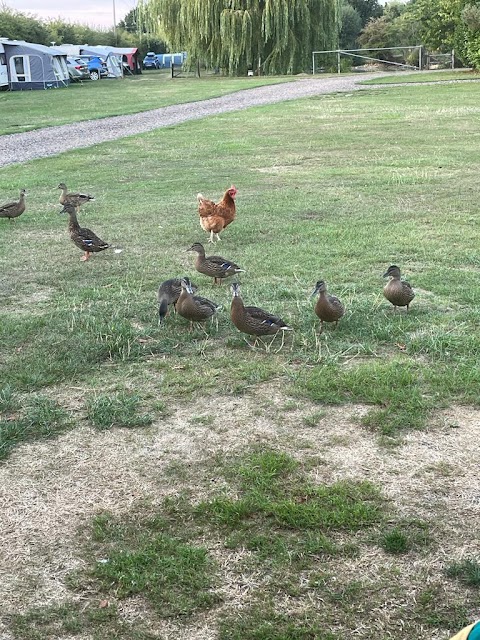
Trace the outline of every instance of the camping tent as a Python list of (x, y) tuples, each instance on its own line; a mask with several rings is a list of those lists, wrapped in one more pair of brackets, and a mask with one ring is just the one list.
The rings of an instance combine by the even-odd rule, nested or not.
[(66, 54), (54, 48), (38, 44), (14, 40), (2, 39), (1, 43), (3, 47), (7, 65), (9, 84), (10, 90), (25, 90), (55, 88), (69, 85), (69, 76), (66, 64)]
[(98, 56), (106, 62), (109, 78), (114, 78), (123, 77), (122, 56), (121, 54), (116, 54), (112, 52), (112, 47), (103, 46), (79, 45), (64, 44), (56, 47), (70, 56), (89, 55)]
[(139, 53), (138, 48), (105, 47), (109, 50), (114, 53), (122, 55), (123, 62), (127, 64), (130, 71), (134, 74), (142, 74), (141, 67), (142, 67), (141, 62), (139, 58)]
[(84, 45), (80, 47), (82, 55), (96, 55), (105, 60), (109, 74), (108, 77), (113, 78), (123, 77), (122, 55), (112, 51), (112, 47), (102, 46), (94, 45), (96, 46)]
[[(130, 72), (134, 74), (141, 73), (141, 62), (139, 59), (139, 53), (137, 48), (124, 48), (108, 46), (92, 45), (85, 44), (79, 45), (64, 44), (56, 47), (70, 56), (87, 55), (98, 55), (105, 59), (109, 54), (118, 57), (122, 62), (121, 66), (126, 63)], [(116, 75), (111, 77), (117, 77)]]
[(171, 68), (172, 65), (179, 66), (183, 65), (184, 61), (186, 60), (187, 54), (186, 52), (181, 52), (179, 53), (173, 53), (157, 54), (157, 59), (161, 68)]

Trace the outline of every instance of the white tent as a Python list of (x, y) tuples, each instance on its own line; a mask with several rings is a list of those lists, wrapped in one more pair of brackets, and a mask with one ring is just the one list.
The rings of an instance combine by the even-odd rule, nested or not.
[(116, 78), (123, 77), (122, 56), (113, 52), (111, 47), (101, 46), (63, 44), (55, 47), (70, 56), (89, 55), (94, 55), (99, 57), (106, 62), (109, 78)]
[(122, 56), (123, 64), (127, 64), (132, 74), (141, 74), (141, 61), (139, 58), (139, 53), (138, 48), (135, 47), (127, 48), (106, 46), (108, 47), (104, 47), (113, 53)]
[(106, 61), (109, 77), (114, 78), (123, 77), (122, 55), (115, 52), (111, 47), (95, 45), (95, 46), (85, 45), (81, 47), (83, 55), (97, 55)]

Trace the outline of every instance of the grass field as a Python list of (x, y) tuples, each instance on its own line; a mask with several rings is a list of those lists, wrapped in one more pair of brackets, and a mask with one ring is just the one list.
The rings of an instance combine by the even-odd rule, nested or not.
[(81, 83), (74, 83), (67, 88), (51, 91), (0, 92), (0, 108), (2, 115), (0, 122), (0, 135), (14, 133), (86, 120), (103, 118), (109, 116), (130, 114), (171, 105), (216, 97), (243, 89), (292, 80), (291, 76), (285, 77), (224, 78), (210, 75), (198, 79), (190, 77), (179, 77), (172, 80), (168, 71), (150, 71), (138, 76), (127, 76), (122, 80), (107, 79), (99, 82), (86, 81)]
[[(0, 220), (1, 299), (0, 502), (4, 507), (5, 579), (0, 587), (3, 630), (13, 640), (98, 639), (340, 640), (353, 634), (362, 640), (445, 640), (479, 614), (477, 456), (480, 369), (478, 201), (480, 86), (476, 83), (383, 88), (326, 96), (218, 116), (2, 170), (0, 185), (3, 200), (27, 188), (29, 209), (15, 223)], [(194, 272), (190, 244), (207, 239), (198, 222), (195, 193), (217, 198), (232, 182), (238, 187), (237, 218), (211, 251), (234, 260), (247, 270), (241, 277), (243, 299), (280, 315), (295, 329), (283, 344), (251, 350), (229, 320), (230, 289)], [(188, 323), (172, 313), (160, 327), (157, 320), (156, 289), (165, 278), (190, 275), (203, 295), (223, 305), (216, 325), (189, 331)], [(81, 208), (80, 221), (124, 252), (104, 252), (82, 264), (57, 203), (59, 181), (94, 194), (96, 201)], [(348, 308), (336, 331), (329, 327), (320, 335), (310, 293), (320, 277)], [(409, 313), (394, 313), (382, 293), (384, 270), (396, 262), (417, 292)]]
[(473, 70), (465, 69), (457, 70), (444, 70), (426, 71), (411, 73), (405, 72), (399, 73), (389, 76), (384, 76), (378, 79), (365, 81), (365, 84), (384, 84), (436, 82), (440, 82), (462, 80), (480, 80), (479, 74)]

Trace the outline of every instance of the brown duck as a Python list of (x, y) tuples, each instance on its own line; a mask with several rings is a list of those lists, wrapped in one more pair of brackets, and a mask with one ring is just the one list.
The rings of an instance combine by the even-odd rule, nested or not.
[(340, 319), (342, 318), (345, 312), (345, 308), (339, 299), (335, 296), (328, 294), (326, 284), (323, 280), (319, 280), (316, 284), (315, 288), (311, 295), (319, 294), (315, 307), (315, 312), (321, 321), (320, 326), (320, 334), (323, 330), (323, 322), (334, 322), (336, 328)]
[(240, 268), (237, 264), (220, 256), (206, 256), (204, 246), (199, 243), (195, 243), (186, 251), (193, 251), (198, 253), (195, 262), (195, 267), (197, 271), (213, 278), (213, 284), (220, 284), (222, 279), (244, 271), (246, 270)]
[[(182, 291), (181, 278), (172, 278), (161, 283), (158, 292), (159, 314), (160, 322), (162, 322), (167, 314), (168, 306), (172, 304), (175, 306)], [(197, 289), (197, 287), (191, 283), (192, 290), (194, 293)]]
[(25, 189), (20, 189), (20, 197), (18, 202), (13, 202), (5, 204), (0, 206), (0, 218), (8, 218), (11, 222), (11, 220), (20, 216), (25, 210), (25, 195), (26, 193)]
[(68, 193), (67, 187), (65, 183), (60, 183), (57, 188), (62, 190), (59, 200), (60, 204), (64, 205), (68, 203), (76, 206), (80, 206), (85, 203), (94, 200), (94, 196), (86, 194), (80, 193)]
[(401, 279), (401, 273), (399, 267), (395, 265), (391, 265), (383, 275), (383, 277), (389, 277), (391, 278), (385, 286), (383, 290), (384, 296), (393, 304), (395, 312), (397, 307), (401, 307), (405, 306), (408, 313), (409, 306), (415, 295), (415, 294), (409, 282)]
[(191, 327), (194, 322), (202, 322), (213, 316), (222, 307), (212, 301), (200, 296), (193, 295), (194, 292), (192, 284), (189, 278), (186, 277), (181, 279), (181, 284), (182, 290), (176, 304), (176, 310), (178, 314), (191, 321)]
[(111, 246), (99, 238), (94, 232), (87, 228), (81, 228), (77, 219), (77, 212), (80, 205), (74, 205), (70, 203), (65, 203), (64, 208), (60, 213), (69, 213), (69, 222), (68, 229), (72, 240), (77, 247), (85, 252), (80, 260), (87, 261), (92, 253), (99, 252), (107, 249)]
[(240, 295), (240, 285), (236, 282), (231, 285), (233, 296), (230, 315), (232, 322), (241, 332), (258, 337), (268, 335), (273, 335), (280, 331), (293, 330), (282, 319), (258, 307), (252, 306), (245, 306)]

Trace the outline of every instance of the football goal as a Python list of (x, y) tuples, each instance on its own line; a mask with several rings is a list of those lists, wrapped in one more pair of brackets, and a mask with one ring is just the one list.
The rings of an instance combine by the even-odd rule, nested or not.
[(422, 44), (417, 46), (385, 48), (355, 49), (342, 49), (323, 51), (312, 51), (312, 66), (313, 74), (327, 71), (340, 73), (343, 71), (349, 70), (353, 67), (369, 67), (377, 66), (395, 68), (399, 70), (422, 70), (423, 50)]

